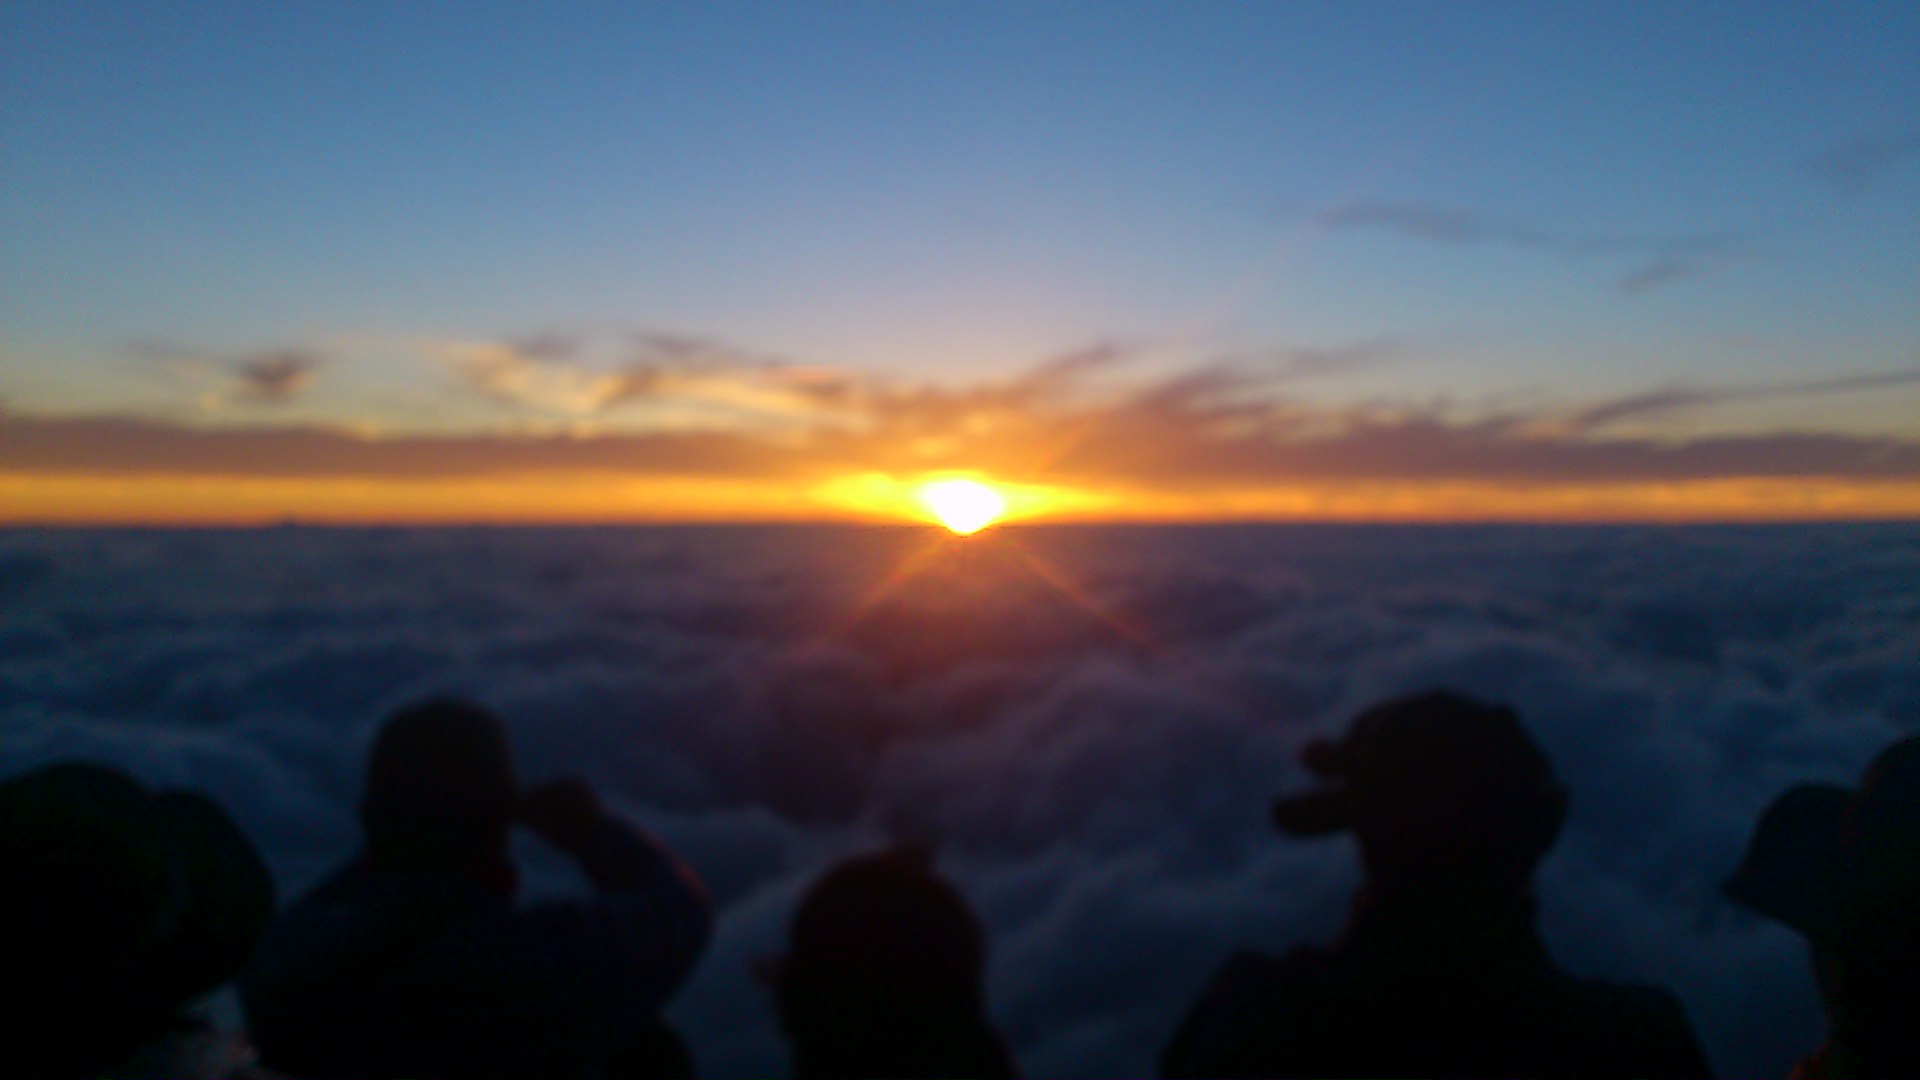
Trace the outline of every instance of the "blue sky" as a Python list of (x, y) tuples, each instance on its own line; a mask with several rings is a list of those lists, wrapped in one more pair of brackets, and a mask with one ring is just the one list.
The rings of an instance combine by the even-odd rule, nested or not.
[[(1880, 384), (1874, 392), (1790, 392), (1796, 386), (1920, 369), (1920, 8), (1911, 5), (1079, 4), (293, 5), (11, 3), (1, 15), (0, 116), (0, 394), (13, 414), (134, 416), (193, 426), (317, 424), (399, 431), (491, 431), (568, 418), (635, 432), (669, 424), (653, 401), (590, 405), (488, 385), (445, 350), (566, 340), (577, 347), (518, 358), (543, 381), (586, 380), (629, 366), (633, 338), (697, 340), (742, 358), (950, 390), (1008, 378), (1073, 350), (1120, 346), (1132, 379), (1309, 354), (1370, 357), (1287, 380), (1286, 401), (1323, 410), (1423, 410), (1455, 420), (1568, 409), (1673, 388), (1732, 392), (1711, 406), (1663, 410), (1649, 436), (1810, 431), (1907, 439), (1920, 435), (1920, 381)], [(293, 378), (256, 379), (260, 357), (298, 357)]]

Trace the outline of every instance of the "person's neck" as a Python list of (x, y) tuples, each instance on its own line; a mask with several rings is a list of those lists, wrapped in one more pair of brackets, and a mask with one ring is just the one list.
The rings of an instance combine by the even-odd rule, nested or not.
[(362, 856), (361, 865), (376, 874), (421, 875), (453, 879), (470, 884), (494, 895), (509, 899), (517, 894), (519, 881), (517, 870), (503, 852), (498, 858), (485, 860), (425, 859), (395, 856), (369, 850)]
[(1484, 878), (1429, 878), (1369, 883), (1354, 897), (1347, 928), (1348, 937), (1418, 939), (1426, 947), (1442, 944), (1447, 952), (1478, 954), (1490, 948), (1525, 943), (1530, 950), (1538, 945), (1534, 930), (1535, 902), (1528, 886), (1488, 881)]
[(1357, 904), (1390, 912), (1409, 910), (1430, 911), (1442, 916), (1457, 912), (1482, 917), (1490, 913), (1531, 919), (1535, 905), (1530, 882), (1477, 875), (1420, 875), (1376, 877), (1365, 883), (1357, 897)]

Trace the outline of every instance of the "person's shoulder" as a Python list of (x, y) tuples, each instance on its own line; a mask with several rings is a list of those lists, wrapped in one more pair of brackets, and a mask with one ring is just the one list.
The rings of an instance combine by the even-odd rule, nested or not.
[(1248, 951), (1236, 951), (1222, 964), (1180, 1024), (1162, 1058), (1164, 1076), (1236, 1075), (1245, 1070), (1246, 1059), (1259, 1057), (1255, 1046), (1273, 1029), (1274, 1023), (1324, 980), (1329, 962), (1328, 952), (1304, 946), (1280, 957)]
[(337, 871), (284, 909), (264, 934), (240, 980), (243, 999), (259, 1006), (296, 988), (308, 991), (392, 975), (410, 960), (427, 952), (435, 941), (488, 906), (470, 887), (401, 875), (374, 874), (352, 865)]
[(1560, 984), (1568, 1014), (1576, 1019), (1591, 1047), (1618, 1057), (1621, 1066), (1639, 1075), (1663, 1077), (1692, 1077), (1709, 1075), (1707, 1063), (1683, 1004), (1673, 992), (1661, 986), (1569, 977)]

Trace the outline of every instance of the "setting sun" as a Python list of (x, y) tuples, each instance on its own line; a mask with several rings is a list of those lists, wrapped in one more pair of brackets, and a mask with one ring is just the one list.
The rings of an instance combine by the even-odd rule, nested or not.
[(964, 535), (974, 533), (1000, 518), (1006, 512), (1006, 500), (997, 490), (978, 481), (961, 478), (952, 478), (922, 484), (917, 493), (920, 500), (942, 524), (955, 533)]

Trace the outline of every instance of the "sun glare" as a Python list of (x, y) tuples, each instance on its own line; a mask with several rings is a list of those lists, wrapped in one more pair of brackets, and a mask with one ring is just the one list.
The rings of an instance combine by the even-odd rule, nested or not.
[(920, 501), (943, 525), (955, 533), (964, 535), (976, 532), (1000, 518), (1006, 512), (1006, 501), (1002, 494), (986, 484), (971, 479), (953, 478), (924, 483), (917, 492)]

